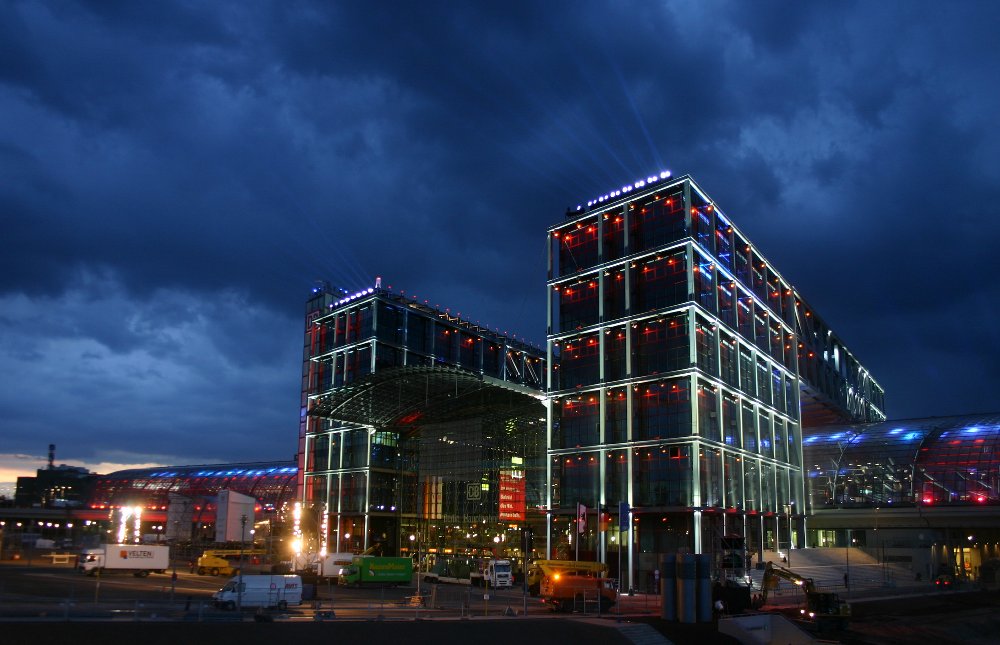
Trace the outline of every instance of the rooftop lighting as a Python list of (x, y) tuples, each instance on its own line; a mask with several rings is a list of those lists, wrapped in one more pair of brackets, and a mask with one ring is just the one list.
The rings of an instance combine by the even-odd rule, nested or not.
[[(630, 185), (626, 185), (619, 189), (587, 202), (588, 208), (613, 198), (616, 198), (633, 190), (642, 188), (648, 185), (671, 177), (671, 171), (665, 170), (656, 175), (650, 175), (644, 180), (640, 179)], [(582, 205), (577, 205), (576, 211), (583, 211)]]

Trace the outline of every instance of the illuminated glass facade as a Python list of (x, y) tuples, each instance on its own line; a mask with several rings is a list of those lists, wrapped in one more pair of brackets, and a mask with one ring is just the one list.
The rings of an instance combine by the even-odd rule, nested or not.
[[(293, 462), (256, 462), (246, 463), (160, 467), (123, 470), (104, 475), (95, 475), (93, 487), (87, 507), (91, 509), (110, 509), (138, 505), (166, 510), (171, 494), (190, 498), (214, 498), (221, 490), (229, 490), (253, 497), (257, 500), (259, 511), (267, 513), (282, 508), (288, 501), (294, 501), (296, 466)], [(214, 507), (208, 503), (206, 510), (214, 522)]]
[[(549, 228), (548, 331), (550, 413), (548, 423), (550, 539), (557, 556), (576, 549), (614, 564), (616, 544), (630, 544), (625, 558), (639, 577), (656, 567), (656, 554), (688, 548), (695, 552), (713, 552), (718, 536), (739, 534), (759, 549), (775, 549), (790, 536), (778, 534), (778, 522), (804, 513), (801, 427), (832, 421), (870, 422), (885, 419), (882, 389), (788, 281), (689, 176), (674, 178), (663, 172), (569, 211), (566, 220)], [(580, 503), (593, 514), (579, 545), (573, 520)], [(617, 532), (619, 502), (632, 507), (631, 533)]]
[(544, 351), (379, 286), (347, 296), (319, 288), (307, 305), (303, 368), (300, 461), (302, 474), (303, 534), (308, 552), (361, 551), (380, 543), (383, 553), (411, 553), (418, 535), (424, 552), (478, 554), (497, 547), (509, 556), (518, 556), (519, 530), (531, 518), (508, 519), (501, 514), (500, 483), (517, 488), (519, 506), (540, 519), (545, 479), (544, 408), (541, 402), (545, 370)]
[(929, 581), (941, 574), (995, 585), (1000, 553), (1000, 492), (1000, 413), (887, 421), (869, 424), (839, 424), (810, 430), (802, 441), (809, 506), (806, 537), (808, 547), (848, 547), (864, 550), (878, 562), (896, 563)]
[(893, 421), (872, 424), (828, 426), (809, 434), (804, 441), (809, 498), (812, 511), (836, 508), (923, 506), (971, 506), (1000, 504), (1000, 415), (970, 415), (964, 416)]

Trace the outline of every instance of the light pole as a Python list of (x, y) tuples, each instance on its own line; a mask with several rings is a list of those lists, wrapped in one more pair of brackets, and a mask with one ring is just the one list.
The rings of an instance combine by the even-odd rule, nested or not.
[(793, 506), (789, 504), (785, 506), (788, 519), (788, 548), (786, 554), (786, 563), (790, 569), (791, 566), (790, 557), (793, 544), (792, 531), (792, 514)]
[(854, 541), (852, 530), (848, 529), (848, 539), (846, 543), (845, 555), (847, 571), (844, 576), (844, 581), (847, 594), (850, 597), (850, 570), (849, 555), (851, 546)]
[(171, 577), (171, 593), (170, 600), (172, 605), (174, 601), (177, 577), (177, 569), (176, 565), (177, 553), (177, 529), (178, 521), (175, 519), (174, 524), (175, 528), (172, 542), (168, 547), (172, 556), (171, 558), (173, 570)]
[(238, 592), (237, 606), (238, 612), (242, 610), (243, 577), (244, 561), (244, 551), (245, 527), (248, 519), (246, 514), (242, 514), (240, 519), (241, 525), (240, 559), (238, 586), (237, 590)]
[(416, 595), (420, 597), (421, 589), (420, 555), (419, 532), (416, 534), (412, 534), (408, 537), (411, 543), (411, 550), (415, 545), (416, 556), (417, 554), (416, 563)]

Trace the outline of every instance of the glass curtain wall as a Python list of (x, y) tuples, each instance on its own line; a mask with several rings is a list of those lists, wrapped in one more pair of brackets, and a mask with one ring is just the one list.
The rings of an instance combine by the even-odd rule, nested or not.
[[(802, 508), (801, 431), (799, 426), (793, 297), (791, 289), (692, 182), (682, 179), (645, 192), (595, 215), (580, 216), (550, 229), (549, 326), (551, 404), (549, 454), (552, 558), (575, 552), (606, 558), (629, 538), (617, 532), (619, 502), (628, 502), (634, 514), (624, 524), (632, 527), (637, 577), (645, 561), (643, 549), (675, 544), (701, 552), (713, 550), (719, 529), (742, 535), (762, 524), (755, 519), (765, 514), (787, 515), (794, 507)], [(691, 523), (696, 510), (715, 510), (725, 519)], [(589, 517), (582, 535), (575, 515), (583, 505)], [(751, 537), (760, 549), (764, 541), (759, 532)]]

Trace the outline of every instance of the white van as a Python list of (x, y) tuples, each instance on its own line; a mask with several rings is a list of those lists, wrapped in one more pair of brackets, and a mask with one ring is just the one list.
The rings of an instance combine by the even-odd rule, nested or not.
[(290, 606), (302, 605), (302, 584), (301, 577), (297, 575), (243, 575), (242, 580), (242, 596), (240, 600), (240, 576), (229, 579), (225, 586), (213, 595), (214, 606), (224, 609), (236, 609), (239, 603), (244, 608), (275, 608), (283, 610)]

